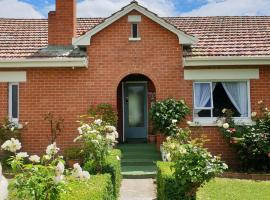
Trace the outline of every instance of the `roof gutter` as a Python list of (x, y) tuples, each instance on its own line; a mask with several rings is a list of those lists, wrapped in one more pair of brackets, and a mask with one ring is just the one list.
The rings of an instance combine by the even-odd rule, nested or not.
[(32, 58), (34, 59), (26, 58), (8, 59), (4, 59), (0, 60), (0, 68), (74, 68), (88, 68), (88, 59), (85, 57), (81, 58)]
[(244, 66), (263, 65), (270, 65), (270, 56), (215, 56), (211, 57), (185, 57), (183, 61), (184, 67), (194, 67), (213, 66)]

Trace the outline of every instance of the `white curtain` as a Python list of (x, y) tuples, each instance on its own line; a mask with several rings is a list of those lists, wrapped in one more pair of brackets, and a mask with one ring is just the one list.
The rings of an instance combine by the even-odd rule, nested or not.
[(247, 117), (248, 115), (248, 105), (247, 96), (248, 98), (247, 89), (247, 83), (245, 82), (224, 82), (222, 84), (226, 92), (232, 103), (238, 111), (240, 113), (241, 117)]
[(207, 104), (211, 98), (211, 88), (210, 83), (195, 83), (195, 104), (196, 108), (198, 108), (211, 107), (211, 104), (208, 107), (207, 105)]

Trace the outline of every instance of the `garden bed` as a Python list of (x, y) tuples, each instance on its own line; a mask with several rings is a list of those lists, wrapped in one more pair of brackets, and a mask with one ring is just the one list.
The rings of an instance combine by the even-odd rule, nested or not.
[[(262, 200), (270, 198), (270, 181), (263, 181), (245, 180), (222, 178), (216, 178), (199, 189), (197, 193), (197, 200), (210, 200), (214, 199), (231, 200), (243, 200), (241, 199), (250, 200)], [(157, 186), (158, 200), (166, 200), (177, 199), (178, 195), (177, 190), (178, 192), (177, 186), (174, 178), (172, 169), (170, 167), (172, 163), (166, 162), (158, 162)], [(225, 176), (238, 174), (236, 173), (225, 173), (224, 177)]]
[(240, 179), (257, 180), (261, 180), (261, 181), (265, 180), (266, 182), (266, 180), (270, 181), (270, 174), (256, 173), (246, 173), (230, 172), (225, 172), (221, 177), (221, 178), (225, 178)]

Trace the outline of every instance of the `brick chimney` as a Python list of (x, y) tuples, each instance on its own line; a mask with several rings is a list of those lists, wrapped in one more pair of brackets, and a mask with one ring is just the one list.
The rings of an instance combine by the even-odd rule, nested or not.
[(67, 46), (72, 44), (72, 37), (76, 37), (77, 13), (76, 0), (56, 0), (56, 11), (53, 11), (49, 12), (48, 17), (48, 44), (50, 45), (54, 45)]

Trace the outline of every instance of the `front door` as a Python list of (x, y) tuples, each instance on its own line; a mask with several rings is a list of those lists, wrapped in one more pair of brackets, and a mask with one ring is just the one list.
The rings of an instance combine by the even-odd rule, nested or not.
[(146, 139), (147, 137), (147, 117), (148, 119), (147, 112), (147, 83), (139, 82), (140, 83), (132, 82), (127, 82), (125, 83), (124, 84), (124, 93), (123, 97), (124, 105), (124, 136), (125, 140), (128, 139)]

